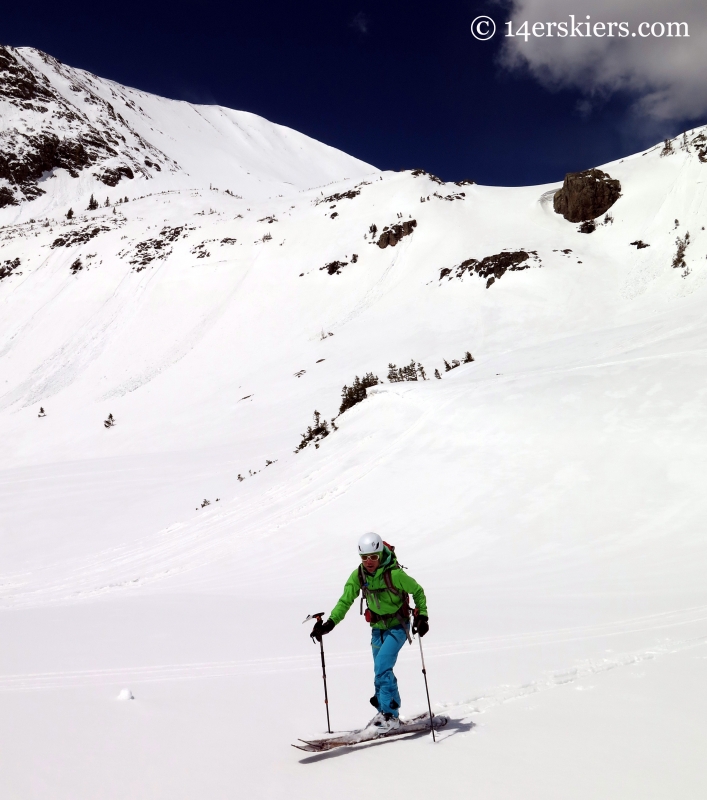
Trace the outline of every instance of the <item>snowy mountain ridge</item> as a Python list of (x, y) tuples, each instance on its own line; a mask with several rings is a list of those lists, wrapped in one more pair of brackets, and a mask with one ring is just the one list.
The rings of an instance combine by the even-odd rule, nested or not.
[(355, 177), (376, 172), (374, 168), (285, 127), (274, 125), (255, 115), (214, 106), (202, 106), (160, 98), (72, 68), (33, 48), (0, 47), (0, 207), (13, 207), (35, 201), (24, 216), (14, 209), (13, 221), (48, 212), (53, 202), (81, 201), (91, 193), (105, 193), (114, 198), (151, 192), (180, 188), (204, 188), (212, 183), (251, 199), (328, 183), (349, 176)]

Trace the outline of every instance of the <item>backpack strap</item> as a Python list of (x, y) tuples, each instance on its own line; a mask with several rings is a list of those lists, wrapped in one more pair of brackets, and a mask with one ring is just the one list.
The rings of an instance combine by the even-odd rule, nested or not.
[[(361, 594), (360, 615), (364, 614), (363, 606), (365, 598), (367, 608), (366, 615), (367, 621), (375, 623), (381, 621), (387, 622), (392, 619), (396, 619), (405, 629), (409, 641), (411, 641), (408, 630), (410, 613), (409, 594), (397, 588), (393, 583), (391, 574), (392, 570), (401, 568), (396, 561), (383, 571), (383, 579), (387, 590), (392, 594), (401, 599), (401, 605), (399, 609), (391, 614), (382, 615), (378, 614), (371, 609), (368, 600), (367, 581), (361, 564), (358, 568), (358, 576)], [(375, 601), (375, 592), (370, 593), (374, 595)]]
[(397, 589), (392, 582), (391, 571), (395, 567), (391, 566), (384, 571), (383, 576), (384, 581), (388, 590), (399, 598), (401, 595), (401, 591)]
[(364, 610), (363, 608), (365, 596), (365, 592), (364, 588), (365, 582), (362, 565), (359, 565), (358, 570), (358, 575), (360, 591), (361, 595), (360, 606), (360, 615), (364, 615)]
[(408, 593), (398, 589), (393, 585), (391, 573), (392, 569), (390, 570), (386, 570), (383, 577), (389, 591), (398, 597), (402, 599), (401, 607), (396, 614), (402, 623), (403, 617), (406, 624), (409, 620), (410, 612), (409, 595)]

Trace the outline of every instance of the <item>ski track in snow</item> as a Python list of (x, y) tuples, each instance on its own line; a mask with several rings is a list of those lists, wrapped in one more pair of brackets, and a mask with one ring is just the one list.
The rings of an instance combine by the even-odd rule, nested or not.
[(461, 720), (477, 713), (483, 713), (501, 704), (534, 694), (570, 684), (592, 675), (596, 675), (619, 668), (632, 666), (661, 657), (704, 646), (707, 642), (707, 636), (696, 639), (656, 646), (643, 651), (623, 654), (601, 659), (582, 661), (569, 669), (554, 671), (545, 678), (519, 686), (501, 686), (461, 702), (445, 703), (437, 703), (435, 708)]
[[(355, 484), (366, 477), (403, 445), (424, 422), (425, 416), (434, 412), (430, 409), (398, 435), (396, 440), (370, 461), (363, 461), (350, 469), (345, 477), (336, 470), (340, 454), (320, 463), (294, 485), (283, 484), (248, 506), (232, 511), (213, 512), (194, 522), (173, 525), (155, 536), (127, 548), (112, 548), (78, 563), (74, 560), (34, 570), (29, 574), (0, 576), (0, 587), (3, 606), (12, 608), (29, 607), (50, 603), (86, 600), (118, 590), (135, 588), (205, 566), (237, 550), (240, 543), (255, 536), (261, 540), (277, 531), (281, 526), (306, 517), (346, 492)], [(345, 454), (347, 462), (362, 445), (355, 441)], [(62, 577), (52, 577), (58, 572)]]
[[(22, 400), (21, 408), (26, 408), (41, 400), (51, 397), (70, 385), (89, 365), (99, 357), (109, 343), (109, 334), (114, 334), (127, 325), (136, 312), (141, 298), (158, 275), (158, 270), (146, 272), (140, 281), (135, 282), (133, 273), (127, 272), (97, 310), (84, 322), (74, 335), (62, 343), (60, 347), (35, 368), (26, 380), (0, 399), (0, 409), (8, 408)], [(34, 324), (41, 324), (40, 314), (44, 309), (57, 301), (59, 295), (69, 289), (65, 283), (55, 295), (49, 298), (32, 316), (25, 326), (27, 330), (17, 331), (10, 340), (17, 338), (20, 333), (29, 333)]]
[[(466, 387), (454, 388), (443, 403), (430, 407), (412, 403), (416, 416), (393, 440), (372, 457), (356, 459), (355, 455), (362, 450), (364, 443), (353, 441), (346, 450), (324, 456), (301, 478), (288, 484), (282, 483), (248, 505), (234, 503), (236, 511), (214, 511), (193, 522), (175, 524), (149, 538), (127, 547), (112, 548), (82, 560), (73, 559), (15, 575), (0, 575), (0, 608), (27, 608), (48, 604), (84, 601), (118, 591), (135, 589), (199, 569), (236, 552), (243, 541), (268, 538), (284, 525), (303, 519), (336, 500), (392, 458), (423, 428), (431, 416), (442, 411), (466, 391)], [(397, 389), (387, 389), (386, 393), (404, 398), (409, 391), (402, 383)], [(243, 586), (257, 579), (257, 565), (249, 567)], [(353, 465), (343, 475), (338, 469), (341, 460)]]
[[(387, 444), (372, 456), (364, 457), (365, 442), (353, 442), (329, 455), (324, 447), (318, 454), (318, 463), (297, 479), (283, 482), (247, 503), (233, 501), (236, 510), (223, 509), (213, 510), (197, 520), (176, 524), (128, 547), (114, 547), (85, 558), (56, 563), (25, 573), (0, 575), (0, 604), (7, 608), (21, 608), (47, 604), (82, 601), (118, 591), (134, 589), (193, 571), (220, 560), (237, 551), (241, 543), (255, 537), (261, 540), (272, 536), (282, 527), (307, 517), (345, 494), (359, 482), (394, 458), (429, 422), (433, 415), (443, 415), (445, 410), (474, 389), (474, 385), (448, 385), (446, 398), (431, 404), (414, 394), (406, 383), (374, 387), (369, 395), (400, 398), (415, 414), (415, 418)], [(630, 364), (666, 360), (687, 356), (704, 358), (706, 350), (689, 350), (680, 352), (604, 360), (593, 363), (553, 368), (532, 369), (512, 376), (514, 380), (609, 368)], [(343, 475), (338, 471), (341, 461), (351, 465)]]
[(387, 265), (380, 278), (369, 288), (364, 297), (359, 300), (354, 307), (341, 318), (325, 325), (325, 330), (341, 328), (351, 322), (374, 305), (376, 301), (383, 297), (386, 292), (390, 288), (387, 284), (391, 283), (395, 273), (395, 267), (405, 251), (406, 246), (409, 242), (410, 236), (407, 242), (403, 239), (396, 247), (396, 251), (390, 263)]
[(122, 396), (127, 393), (132, 392), (151, 381), (166, 369), (174, 365), (186, 356), (206, 335), (226, 312), (231, 301), (238, 293), (257, 261), (262, 251), (261, 249), (228, 291), (223, 293), (219, 302), (189, 331), (183, 335), (157, 363), (101, 396), (100, 400), (106, 400)]
[[(0, 692), (32, 692), (50, 690), (66, 690), (85, 687), (237, 678), (252, 675), (271, 675), (301, 671), (319, 672), (320, 668), (318, 652), (313, 655), (177, 664), (0, 675)], [(570, 667), (548, 671), (542, 678), (519, 685), (500, 685), (463, 700), (434, 703), (435, 710), (447, 714), (453, 719), (463, 720), (507, 702), (574, 683), (587, 677), (661, 658), (665, 656), (701, 647), (707, 644), (706, 636), (681, 640), (669, 640), (641, 650), (616, 654), (596, 659), (582, 659)], [(575, 640), (616, 635), (629, 632), (616, 622), (608, 625), (505, 637), (496, 637), (435, 645), (427, 644), (425, 648), (427, 660), (433, 663), (438, 658), (494, 650), (546, 645), (566, 641), (569, 634)], [(665, 630), (707, 619), (707, 607), (623, 621), (633, 630), (652, 631)], [(327, 667), (331, 672), (345, 667), (369, 665), (371, 655), (366, 651), (327, 655)]]

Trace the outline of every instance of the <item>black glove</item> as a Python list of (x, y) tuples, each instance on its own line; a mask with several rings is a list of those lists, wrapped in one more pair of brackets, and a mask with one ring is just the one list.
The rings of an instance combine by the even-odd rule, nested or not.
[(326, 622), (322, 623), (321, 619), (318, 619), (314, 626), (311, 634), (310, 635), (312, 639), (321, 642), (322, 636), (331, 632), (335, 626), (334, 620), (328, 619)]
[(413, 619), (412, 630), (413, 634), (418, 634), (422, 638), (429, 630), (428, 616), (416, 613), (415, 612)]

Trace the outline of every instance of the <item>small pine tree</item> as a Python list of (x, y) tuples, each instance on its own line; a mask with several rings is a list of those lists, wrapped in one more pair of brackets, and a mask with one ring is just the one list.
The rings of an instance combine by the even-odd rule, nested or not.
[(40, 407), (39, 414), (38, 412), (38, 417), (45, 417), (46, 415), (45, 411), (43, 407)]
[(445, 358), (444, 363), (446, 372), (450, 371), (452, 368)]
[(314, 425), (308, 426), (306, 434), (302, 434), (302, 440), (294, 452), (296, 453), (303, 449), (310, 443), (314, 443), (316, 448), (318, 448), (318, 442), (330, 434), (328, 423), (326, 420), (322, 420), (320, 412), (314, 410)]
[(427, 380), (426, 374), (424, 369), (422, 365), (418, 362), (417, 366), (417, 370), (420, 375), (420, 376), (423, 381)]
[(403, 380), (408, 381), (417, 381), (418, 379), (416, 366), (414, 360), (411, 360), (410, 364), (402, 368), (402, 376)]
[(441, 379), (441, 376), (438, 369), (436, 368), (435, 367), (434, 375), (436, 379)]
[(685, 256), (685, 252), (690, 243), (690, 236), (689, 232), (686, 232), (685, 237), (676, 237), (676, 244), (677, 248), (675, 256), (673, 257), (672, 266), (674, 268), (686, 268)]
[(91, 195), (88, 206), (88, 210), (96, 210), (98, 207), (98, 203), (95, 198), (93, 194), (91, 194)]
[(111, 412), (109, 414), (106, 420), (104, 420), (104, 427), (109, 428), (114, 426), (115, 425), (115, 421)]
[(110, 207), (110, 202), (108, 197), (106, 197), (104, 205), (104, 207)]
[(398, 382), (402, 380), (401, 375), (400, 377), (399, 371), (395, 364), (389, 363), (388, 367), (389, 371), (387, 377), (390, 382)]
[(463, 363), (470, 363), (474, 361), (473, 357), (469, 351), (468, 350), (465, 354), (463, 359)]
[(379, 379), (369, 371), (361, 380), (357, 375), (351, 387), (345, 385), (342, 389), (342, 399), (339, 412), (341, 414), (366, 398), (367, 394), (367, 388), (379, 384)]
[(71, 209), (70, 207), (66, 215), (66, 218), (69, 219), (69, 220), (73, 218), (74, 214), (72, 207)]

